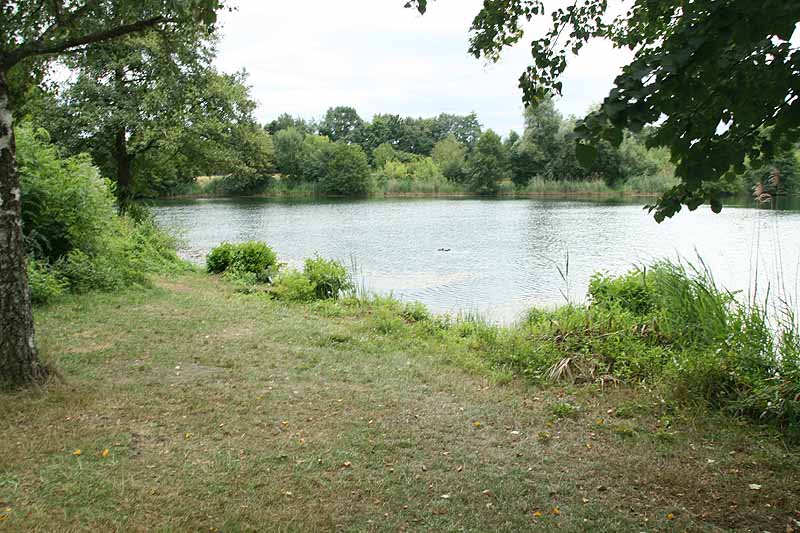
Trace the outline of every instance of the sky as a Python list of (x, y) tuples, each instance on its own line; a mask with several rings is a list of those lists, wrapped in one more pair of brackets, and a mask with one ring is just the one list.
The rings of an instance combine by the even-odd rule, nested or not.
[[(435, 116), (442, 112), (458, 114), (476, 112), (482, 125), (504, 135), (511, 130), (522, 131), (522, 107), (518, 78), (530, 61), (529, 43), (533, 34), (528, 34), (517, 46), (506, 50), (499, 64), (489, 64), (468, 54), (468, 31), (472, 20), (482, 4), (482, 0), (439, 0), (430, 3), (426, 15), (403, 7), (404, 0), (294, 0), (290, 1), (234, 0), (237, 10), (221, 15), (222, 32), (216, 66), (227, 73), (247, 69), (252, 97), (258, 102), (257, 119), (264, 124), (284, 112), (307, 119), (321, 117), (329, 107), (344, 105), (353, 107), (368, 121), (378, 112), (418, 117)], [(605, 42), (596, 42), (585, 48), (578, 57), (571, 60), (564, 78), (564, 96), (555, 103), (564, 115), (581, 115), (607, 95), (621, 67), (630, 58), (629, 53), (614, 49)]]

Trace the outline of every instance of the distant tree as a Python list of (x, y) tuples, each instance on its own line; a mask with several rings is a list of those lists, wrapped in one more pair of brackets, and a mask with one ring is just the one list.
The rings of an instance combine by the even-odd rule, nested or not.
[(383, 143), (376, 148), (373, 152), (373, 164), (376, 169), (379, 169), (383, 167), (389, 162), (399, 160), (399, 153), (390, 143)]
[(17, 75), (11, 70), (18, 68), (42, 71), (44, 59), (70, 52), (75, 52), (109, 40), (156, 27), (168, 32), (199, 21), (212, 27), (216, 19), (216, 10), (222, 7), (221, 0), (187, 0), (180, 2), (166, 2), (162, 0), (90, 0), (60, 1), (18, 0), (13, 2), (0, 2), (0, 197), (3, 201), (0, 214), (0, 286), (0, 389), (9, 389), (43, 381), (47, 373), (45, 366), (40, 362), (35, 345), (25, 254), (22, 239), (20, 205), (20, 184), (15, 152), (13, 120), (17, 112), (15, 94), (25, 94), (25, 90), (18, 87), (12, 90), (8, 81), (31, 81), (38, 77)]
[(300, 117), (293, 117), (287, 113), (283, 113), (277, 117), (277, 118), (265, 125), (264, 129), (272, 135), (274, 135), (279, 131), (291, 128), (295, 129), (306, 135), (314, 133), (317, 127), (313, 122), (309, 122)]
[(435, 143), (452, 134), (455, 138), (470, 150), (472, 150), (481, 135), (482, 130), (476, 114), (473, 112), (466, 115), (458, 115), (442, 113), (433, 120), (432, 130)]
[(303, 180), (318, 184), (323, 178), (326, 172), (327, 158), (331, 143), (329, 137), (314, 135), (307, 135), (303, 141), (302, 152), (302, 166)]
[(436, 141), (433, 131), (434, 125), (434, 119), (428, 118), (417, 118), (407, 117), (402, 120), (400, 131), (400, 135), (397, 141), (396, 147), (405, 152), (426, 156), (430, 154)]
[(282, 173), (294, 181), (298, 181), (303, 178), (304, 170), (304, 137), (302, 133), (291, 126), (290, 128), (278, 131), (273, 138), (277, 168)]
[(762, 165), (756, 168), (748, 168), (743, 175), (745, 184), (750, 190), (756, 200), (763, 202), (785, 195), (797, 195), (800, 191), (800, 162), (797, 149), (792, 148), (783, 151), (775, 156), (768, 165)]
[(492, 193), (497, 191), (499, 182), (509, 177), (509, 162), (500, 137), (490, 129), (482, 134), (469, 158), (468, 171), (471, 189), (479, 193)]
[(360, 132), (364, 125), (364, 122), (353, 107), (339, 106), (328, 110), (319, 125), (319, 133), (330, 138), (334, 142), (339, 142), (352, 143), (357, 142)]
[(365, 124), (360, 132), (358, 143), (372, 159), (375, 150), (383, 144), (397, 148), (402, 133), (403, 121), (399, 115), (383, 114), (378, 114), (373, 117), (371, 122)]
[(450, 134), (435, 145), (432, 151), (432, 159), (441, 170), (442, 174), (448, 179), (455, 182), (465, 182), (467, 178), (466, 163), (467, 147), (457, 140), (455, 134)]
[(535, 175), (549, 175), (554, 178), (552, 169), (548, 170), (548, 165), (559, 155), (565, 155), (563, 144), (565, 132), (563, 127), (563, 119), (551, 99), (544, 99), (539, 105), (527, 107), (524, 112), (525, 128), (523, 135), (517, 147), (513, 158), (514, 164), (514, 181), (519, 184), (526, 183)]
[(341, 143), (331, 143), (321, 154), (323, 164), (321, 165), (322, 173), (319, 183), (320, 191), (324, 193), (350, 196), (366, 194), (369, 190), (370, 180), (370, 169), (366, 154), (360, 146)]

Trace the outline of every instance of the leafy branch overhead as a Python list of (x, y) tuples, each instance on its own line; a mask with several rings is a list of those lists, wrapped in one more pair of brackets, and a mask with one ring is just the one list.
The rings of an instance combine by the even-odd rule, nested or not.
[[(536, 106), (549, 95), (559, 95), (569, 54), (577, 54), (593, 38), (607, 39), (616, 47), (631, 49), (635, 54), (615, 80), (615, 85), (597, 110), (588, 114), (576, 127), (576, 156), (586, 166), (597, 156), (596, 143), (602, 139), (619, 146), (625, 129), (637, 132), (650, 125), (649, 146), (669, 148), (681, 183), (663, 195), (651, 209), (659, 221), (680, 211), (683, 204), (693, 210), (707, 201), (716, 213), (722, 208), (720, 181), (744, 170), (747, 162), (752, 168), (769, 161), (800, 138), (800, 50), (790, 41), (800, 18), (800, 2), (736, 0), (636, 0), (624, 15), (611, 17), (608, 0), (578, 0), (550, 12), (550, 28), (531, 42), (532, 63), (519, 78), (525, 104)], [(525, 25), (536, 16), (548, 16), (542, 0), (486, 0), (472, 23), (469, 53), (496, 62), (503, 49), (522, 40)], [(427, 1), (413, 0), (405, 5), (426, 12)]]

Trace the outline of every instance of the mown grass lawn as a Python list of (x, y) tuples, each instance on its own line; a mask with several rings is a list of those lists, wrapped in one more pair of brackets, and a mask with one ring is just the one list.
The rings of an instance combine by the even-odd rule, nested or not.
[(0, 530), (297, 531), (513, 531), (536, 530), (591, 531), (800, 531), (800, 452), (775, 433), (738, 420), (694, 409), (675, 410), (642, 388), (537, 387), (489, 370), (469, 344), (442, 343), (419, 326), (392, 319), (373, 307), (340, 304), (290, 305), (235, 293), (223, 281), (194, 273), (157, 282), (157, 288), (69, 298), (37, 314), (41, 351), (62, 375), (43, 390), (0, 396)]

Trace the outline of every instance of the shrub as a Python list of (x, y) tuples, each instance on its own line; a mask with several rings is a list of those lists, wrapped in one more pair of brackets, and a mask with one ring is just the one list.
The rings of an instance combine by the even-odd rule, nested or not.
[(269, 282), (277, 267), (277, 254), (263, 242), (255, 241), (250, 241), (238, 244), (224, 243), (212, 249), (208, 255), (206, 263), (208, 272), (213, 273), (219, 273), (231, 270), (254, 274), (258, 282)]
[(291, 270), (280, 273), (277, 277), (271, 289), (271, 293), (275, 298), (286, 301), (305, 302), (312, 301), (316, 296), (316, 287), (305, 274), (296, 270)]
[(87, 157), (60, 158), (43, 130), (33, 131), (29, 126), (23, 125), (17, 128), (21, 183), (23, 232), (29, 257), (34, 301), (43, 304), (61, 289), (76, 292), (95, 290), (116, 290), (130, 285), (147, 283), (147, 273), (178, 271), (187, 267), (175, 252), (175, 241), (156, 226), (144, 207), (133, 210), (130, 217), (117, 215), (111, 182), (103, 179)]
[(27, 264), (27, 270), (32, 302), (35, 305), (45, 305), (50, 303), (64, 292), (66, 285), (50, 267), (46, 262), (30, 259)]
[(241, 270), (229, 270), (223, 273), (223, 278), (232, 284), (235, 292), (246, 294), (251, 294), (257, 292), (258, 279), (257, 275), (254, 273)]
[(589, 284), (588, 293), (593, 304), (607, 306), (618, 305), (623, 309), (638, 315), (644, 315), (650, 312), (654, 305), (653, 296), (647, 285), (646, 271), (637, 269), (619, 277), (613, 277), (600, 273), (593, 274)]
[(431, 314), (427, 307), (423, 304), (415, 301), (416, 302), (409, 302), (404, 304), (401, 314), (408, 322), (422, 322), (431, 320)]
[(353, 285), (351, 282), (346, 269), (342, 264), (334, 260), (326, 260), (318, 256), (305, 261), (304, 270), (305, 275), (314, 287), (316, 298), (321, 299), (337, 298), (343, 292), (352, 289)]
[(207, 256), (206, 261), (206, 265), (208, 273), (221, 273), (228, 269), (232, 262), (232, 256), (235, 249), (235, 244), (224, 242), (213, 248)]
[(92, 255), (98, 252), (109, 232), (116, 216), (115, 201), (110, 182), (101, 178), (88, 156), (84, 155), (67, 158), (60, 158), (55, 148), (47, 142), (47, 136), (44, 130), (34, 131), (30, 126), (22, 125), (16, 129), (17, 151), (22, 192), (21, 203), (23, 231), (28, 253), (39, 259), (46, 259), (53, 263), (75, 249), (79, 249), (88, 254)]

